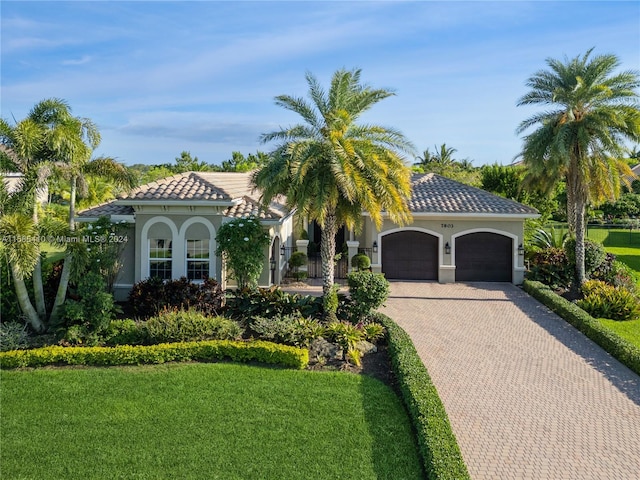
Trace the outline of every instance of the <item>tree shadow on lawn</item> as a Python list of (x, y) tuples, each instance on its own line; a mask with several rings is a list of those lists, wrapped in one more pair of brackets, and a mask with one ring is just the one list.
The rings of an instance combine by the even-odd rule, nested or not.
[(504, 291), (507, 297), (524, 313), (534, 322), (546, 331), (562, 344), (581, 357), (591, 366), (606, 377), (616, 388), (636, 404), (640, 406), (640, 376), (624, 365), (581, 332), (537, 300), (530, 296), (520, 288), (513, 286), (513, 288), (505, 288)]
[[(371, 438), (371, 455), (373, 466), (378, 478), (419, 479), (426, 478), (421, 461), (415, 432), (401, 398), (394, 388), (381, 379), (373, 377), (367, 374), (363, 374), (361, 379), (360, 388), (365, 418)], [(394, 394), (387, 397), (380, 403), (373, 401), (375, 397), (371, 395), (372, 383), (381, 383)], [(407, 477), (412, 472), (416, 477)], [(401, 441), (404, 437), (407, 441)]]

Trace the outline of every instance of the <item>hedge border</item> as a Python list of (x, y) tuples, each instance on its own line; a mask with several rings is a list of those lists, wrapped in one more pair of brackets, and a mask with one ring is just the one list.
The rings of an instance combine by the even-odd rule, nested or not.
[(594, 318), (575, 304), (555, 293), (549, 286), (537, 281), (525, 280), (522, 288), (529, 294), (545, 305), (596, 343), (618, 360), (636, 373), (640, 375), (640, 349), (631, 343), (602, 326), (598, 320)]
[(403, 401), (408, 411), (417, 436), (419, 451), (427, 477), (431, 480), (468, 480), (470, 477), (444, 407), (433, 383), (408, 334), (389, 317), (378, 312), (376, 317), (385, 327), (392, 367), (398, 383)]
[(303, 369), (307, 366), (309, 359), (308, 350), (264, 341), (254, 341), (248, 342), (224, 340), (209, 340), (211, 341), (167, 343), (147, 346), (122, 345), (113, 347), (72, 347), (52, 346), (35, 349), (0, 352), (0, 368), (7, 369), (26, 367), (39, 367), (49, 365), (73, 365), (102, 366), (156, 364), (174, 361), (204, 361), (226, 359), (238, 362), (249, 362), (253, 361), (269, 364), (275, 364), (290, 368)]

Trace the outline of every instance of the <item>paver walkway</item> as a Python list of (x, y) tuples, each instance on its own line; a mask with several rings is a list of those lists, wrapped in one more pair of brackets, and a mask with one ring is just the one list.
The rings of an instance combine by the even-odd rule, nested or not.
[(640, 480), (640, 377), (614, 359), (599, 347), (516, 286), (505, 284), (478, 283), (445, 285), (431, 282), (392, 282), (390, 297), (381, 311), (394, 319), (411, 336), (444, 404), (472, 479), (529, 479), (544, 480), (579, 479)]

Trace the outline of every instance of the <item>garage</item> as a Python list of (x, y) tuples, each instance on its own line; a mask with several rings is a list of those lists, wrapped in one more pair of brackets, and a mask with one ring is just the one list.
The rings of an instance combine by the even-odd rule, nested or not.
[(419, 280), (438, 280), (438, 237), (418, 231), (408, 230), (389, 234), (382, 237), (381, 251), (382, 259), (382, 271), (388, 279)]
[(457, 237), (455, 241), (455, 281), (464, 281), (505, 282), (511, 282), (513, 269), (513, 247), (511, 238), (500, 234), (485, 232), (478, 232)]

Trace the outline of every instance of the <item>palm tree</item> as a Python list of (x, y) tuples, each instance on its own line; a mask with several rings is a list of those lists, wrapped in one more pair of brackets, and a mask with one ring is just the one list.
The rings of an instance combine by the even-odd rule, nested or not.
[(617, 160), (623, 157), (625, 151), (624, 140), (638, 141), (640, 137), (640, 112), (635, 89), (640, 85), (638, 72), (628, 71), (612, 74), (620, 64), (617, 56), (610, 54), (600, 55), (590, 58), (593, 48), (584, 55), (562, 61), (551, 59), (545, 60), (550, 70), (540, 70), (528, 79), (527, 86), (532, 89), (518, 101), (518, 105), (543, 105), (550, 109), (533, 115), (518, 126), (517, 133), (521, 134), (533, 127), (538, 128), (525, 136), (523, 149), (520, 154), (527, 169), (527, 182), (550, 189), (561, 179), (567, 179), (567, 216), (570, 230), (576, 237), (576, 278), (580, 285), (585, 279), (584, 252), (585, 212), (588, 201), (605, 195), (614, 196), (620, 191), (613, 186), (620, 183), (620, 174), (630, 170)]
[(268, 203), (277, 195), (284, 194), (289, 204), (310, 220), (314, 220), (322, 227), (321, 252), (323, 279), (323, 292), (326, 298), (334, 285), (335, 234), (342, 225), (355, 230), (362, 228), (362, 210), (367, 211), (375, 225), (380, 229), (382, 221), (382, 212), (386, 212), (392, 220), (402, 225), (411, 219), (408, 203), (410, 192), (410, 170), (401, 154), (413, 152), (412, 144), (397, 130), (374, 125), (356, 123), (359, 117), (376, 103), (392, 95), (391, 90), (375, 89), (360, 83), (360, 70), (340, 70), (334, 73), (328, 94), (312, 74), (307, 73), (306, 78), (309, 88), (309, 101), (302, 98), (283, 95), (276, 97), (276, 104), (301, 116), (305, 122), (260, 136), (263, 142), (280, 141), (272, 154), (272, 160), (254, 175), (253, 181), (262, 191), (263, 202)]
[(439, 149), (436, 145), (435, 149), (435, 153), (432, 158), (432, 161), (439, 165), (442, 168), (451, 167), (455, 162), (453, 155), (457, 150), (451, 147), (447, 147), (444, 142)]

